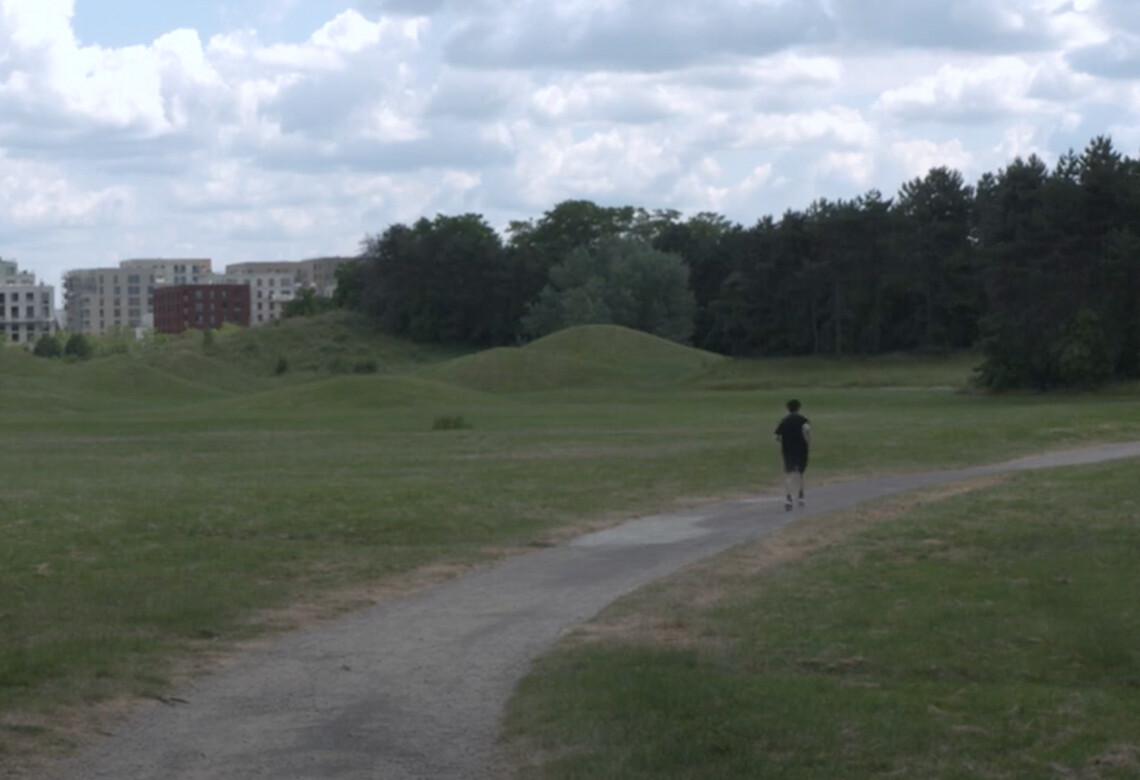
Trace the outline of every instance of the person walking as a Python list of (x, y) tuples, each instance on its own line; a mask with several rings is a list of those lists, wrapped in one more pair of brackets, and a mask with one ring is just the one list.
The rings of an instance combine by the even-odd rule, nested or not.
[(775, 431), (775, 436), (781, 447), (785, 473), (786, 511), (793, 510), (793, 494), (796, 494), (799, 506), (804, 506), (804, 473), (807, 468), (811, 434), (810, 422), (800, 411), (802, 404), (794, 399), (787, 402), (786, 407), (788, 413), (780, 422)]

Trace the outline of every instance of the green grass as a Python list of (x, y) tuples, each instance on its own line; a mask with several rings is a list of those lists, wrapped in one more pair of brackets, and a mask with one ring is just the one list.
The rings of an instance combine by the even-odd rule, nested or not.
[(585, 326), (558, 332), (520, 348), (498, 348), (459, 358), (428, 369), (427, 375), (442, 381), (486, 391), (512, 392), (562, 389), (675, 387), (680, 383), (703, 375), (727, 361), (723, 357), (663, 340), (640, 332), (616, 326)]
[(874, 389), (916, 387), (938, 387), (965, 388), (972, 377), (974, 368), (981, 362), (981, 356), (966, 352), (938, 356), (930, 355), (924, 356), (900, 353), (873, 357), (851, 357), (822, 359), (811, 357), (776, 358), (761, 360), (726, 360), (712, 367), (701, 377), (701, 385), (709, 389), (738, 390), (761, 390), (785, 387), (850, 388)]
[(643, 611), (665, 616), (670, 632), (572, 643), (540, 660), (512, 703), (506, 733), (525, 744), (533, 762), (519, 777), (570, 778), (977, 778), (1136, 777), (1140, 770), (1140, 574), (1134, 553), (1140, 548), (1135, 462), (1023, 475), (1011, 484), (979, 490), (924, 505), (804, 560), (742, 573), (729, 554), (613, 608), (609, 622), (629, 621)]
[[(548, 544), (580, 523), (656, 511), (684, 500), (737, 496), (773, 487), (778, 477), (772, 430), (792, 392), (802, 398), (816, 433), (812, 479), (844, 479), (860, 473), (922, 469), (1000, 459), (1060, 446), (1140, 437), (1134, 394), (986, 398), (944, 389), (966, 382), (958, 361), (954, 383), (920, 360), (933, 386), (891, 390), (847, 389), (823, 378), (859, 375), (857, 362), (736, 364), (735, 371), (767, 377), (773, 389), (707, 389), (721, 381), (725, 360), (618, 329), (594, 328), (568, 332), (508, 353), (532, 356), (513, 363), (488, 354), (471, 356), (387, 339), (338, 314), (237, 333), (221, 332), (207, 348), (199, 333), (81, 364), (44, 360), (0, 350), (0, 475), (0, 724), (29, 713), (48, 720), (49, 731), (0, 729), (0, 755), (56, 739), (49, 713), (126, 694), (155, 694), (167, 687), (179, 660), (262, 632), (263, 611), (348, 588), (380, 583), (431, 563), (490, 560), (506, 549)], [(343, 374), (330, 360), (377, 361), (378, 374)], [(870, 363), (863, 374), (867, 388), (888, 384)], [(467, 428), (432, 430), (443, 417), (461, 417)], [(290, 371), (275, 377), (274, 366), (283, 355)], [(554, 363), (565, 367), (555, 383), (546, 371)]]

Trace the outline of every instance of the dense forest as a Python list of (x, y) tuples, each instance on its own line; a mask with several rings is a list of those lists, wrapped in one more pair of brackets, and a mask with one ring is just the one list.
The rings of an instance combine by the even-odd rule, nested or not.
[(823, 200), (746, 227), (709, 212), (685, 218), (676, 212), (565, 201), (536, 219), (512, 223), (502, 237), (479, 215), (442, 216), (394, 226), (364, 241), (361, 262), (343, 268), (336, 297), (341, 305), (367, 312), (388, 332), (420, 340), (488, 346), (518, 343), (573, 324), (610, 323), (630, 326), (727, 355), (870, 355), (888, 352), (981, 349), (980, 382), (990, 388), (1091, 386), (1140, 376), (1140, 162), (1117, 153), (1110, 138), (1098, 137), (1080, 154), (1065, 154), (1051, 170), (1040, 158), (1018, 159), (970, 187), (959, 172), (940, 167), (902, 186), (893, 200), (873, 191), (852, 200)]

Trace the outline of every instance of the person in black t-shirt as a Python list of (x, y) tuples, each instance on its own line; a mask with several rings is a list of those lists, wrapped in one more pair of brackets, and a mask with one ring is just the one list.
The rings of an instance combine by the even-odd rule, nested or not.
[(775, 436), (780, 444), (784, 463), (786, 500), (785, 509), (789, 512), (793, 507), (793, 492), (797, 493), (799, 506), (804, 506), (804, 473), (807, 467), (811, 432), (809, 420), (800, 413), (801, 405), (799, 401), (792, 399), (786, 405), (788, 413), (781, 421), (775, 431)]

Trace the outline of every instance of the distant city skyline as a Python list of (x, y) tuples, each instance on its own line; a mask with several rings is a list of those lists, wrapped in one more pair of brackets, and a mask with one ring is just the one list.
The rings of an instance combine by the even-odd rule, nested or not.
[(1140, 147), (1140, 5), (1124, 0), (712, 0), (699, 5), (673, 0), (272, 0), (140, 4), (124, 0), (0, 0), (0, 253), (60, 290), (64, 271), (140, 257), (211, 257), (217, 265), (354, 254), (364, 236), (425, 216), (478, 212), (500, 230), (511, 220), (534, 218), (568, 197), (693, 214), (712, 210), (744, 224), (825, 198), (853, 197), (875, 187), (891, 198), (901, 184), (940, 164), (962, 171), (968, 181), (1035, 152), (1048, 162), (1100, 135), (1111, 135), (1120, 151), (1135, 157)]

